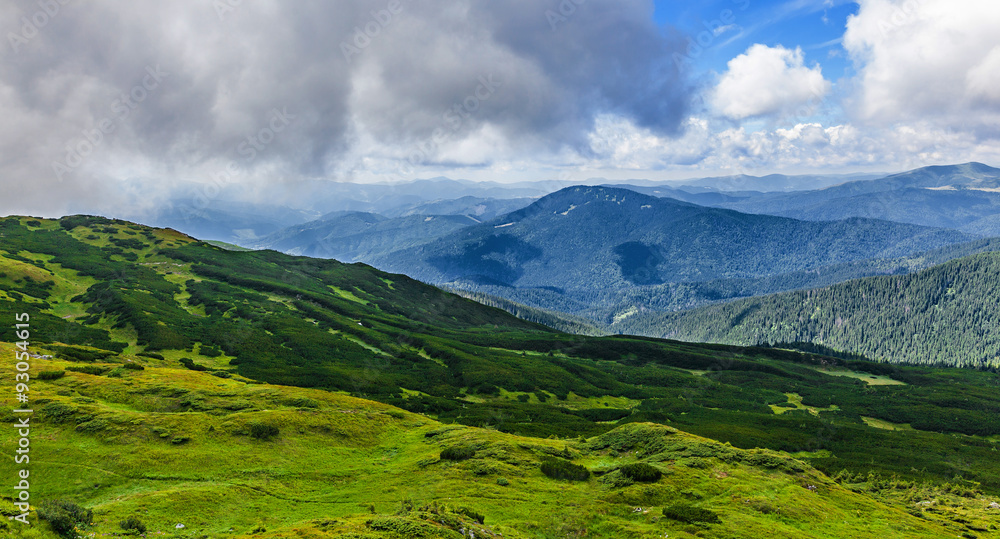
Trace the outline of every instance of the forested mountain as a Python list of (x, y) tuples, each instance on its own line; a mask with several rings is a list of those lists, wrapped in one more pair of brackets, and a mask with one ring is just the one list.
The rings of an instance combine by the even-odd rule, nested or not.
[[(953, 245), (904, 257), (864, 260), (765, 277), (673, 283), (635, 287), (631, 289), (595, 291), (589, 295), (577, 294), (571, 295), (548, 289), (528, 288), (518, 289), (502, 286), (467, 283), (466, 286), (475, 288), (479, 295), (471, 296), (489, 305), (498, 306), (519, 315), (525, 304), (546, 305), (559, 311), (585, 316), (588, 321), (603, 331), (612, 332), (612, 323), (617, 331), (640, 335), (659, 335), (656, 325), (648, 325), (643, 315), (653, 312), (677, 311), (725, 301), (792, 290), (823, 287), (854, 279), (872, 276), (905, 274), (955, 259), (983, 252), (1000, 251), (1000, 237)], [(519, 305), (507, 309), (500, 296)], [(635, 321), (626, 320), (638, 315)]]
[(477, 223), (473, 217), (458, 215), (412, 215), (404, 217), (390, 218), (371, 213), (357, 212), (334, 212), (317, 220), (283, 229), (259, 240), (240, 242), (244, 246), (255, 249), (272, 249), (295, 255), (335, 259), (346, 262), (367, 261), (397, 250), (426, 243), (452, 232)]
[(402, 217), (414, 215), (450, 215), (467, 216), (478, 222), (492, 219), (504, 214), (520, 209), (532, 203), (536, 198), (522, 197), (505, 199), (466, 196), (452, 199), (448, 198), (390, 208), (380, 213), (388, 217)]
[(681, 188), (694, 191), (705, 190), (720, 192), (737, 192), (741, 191), (774, 192), (801, 191), (820, 189), (849, 182), (869, 180), (886, 176), (886, 174), (856, 173), (854, 174), (817, 174), (795, 175), (773, 174), (762, 176), (754, 176), (745, 174), (717, 177), (712, 177), (673, 182)]
[(739, 200), (722, 200), (710, 204), (746, 212), (781, 216), (811, 220), (831, 220), (859, 217), (882, 219), (937, 227), (961, 229), (969, 232), (990, 235), (997, 230), (995, 225), (987, 225), (979, 221), (1000, 214), (1000, 170), (980, 163), (968, 163), (961, 165), (937, 166), (923, 168), (874, 180), (850, 182), (828, 188), (804, 192), (778, 193), (746, 197)]
[(874, 220), (856, 219), (834, 222), (809, 222), (770, 216), (752, 215), (644, 195), (623, 189), (603, 187), (572, 187), (547, 196), (528, 207), (486, 223), (466, 227), (427, 244), (372, 259), (373, 265), (387, 270), (403, 272), (427, 282), (452, 283), (463, 289), (477, 289), (533, 306), (578, 313), (601, 301), (601, 294), (619, 294), (657, 285), (739, 279), (754, 279), (875, 258), (893, 258), (928, 249), (968, 241), (970, 237), (957, 232)]
[(810, 342), (888, 362), (1000, 368), (1000, 303), (996, 300), (1000, 286), (1000, 253), (988, 252), (956, 260), (908, 275), (883, 276), (850, 281), (825, 288), (752, 298), (677, 313), (644, 315), (622, 321), (614, 329), (680, 339), (745, 345), (781, 342)]

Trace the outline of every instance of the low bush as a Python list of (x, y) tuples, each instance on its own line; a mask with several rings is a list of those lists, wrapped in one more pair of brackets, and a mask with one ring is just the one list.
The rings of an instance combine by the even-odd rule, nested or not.
[(138, 535), (145, 534), (147, 530), (146, 525), (136, 517), (131, 516), (119, 523), (120, 528), (130, 535)]
[(472, 509), (465, 507), (458, 507), (453, 510), (456, 514), (460, 514), (465, 516), (480, 524), (485, 524), (485, 516), (482, 514)]
[(704, 523), (720, 523), (721, 521), (716, 513), (708, 509), (685, 503), (676, 503), (663, 509), (663, 515), (668, 518), (674, 520), (691, 524)]
[(194, 363), (194, 361), (190, 358), (181, 358), (180, 361), (187, 369), (195, 371), (206, 371), (209, 370), (205, 367)]
[(476, 452), (474, 448), (467, 446), (452, 446), (441, 451), (440, 459), (445, 460), (459, 461), (473, 458)]
[(53, 380), (61, 378), (65, 376), (65, 370), (50, 370), (48, 371), (42, 371), (37, 374), (36, 378), (40, 380)]
[(134, 363), (126, 363), (122, 365), (122, 368), (130, 370), (136, 370), (140, 371), (144, 370), (144, 366)]
[(37, 508), (37, 516), (48, 523), (55, 533), (67, 538), (76, 536), (75, 530), (76, 526), (88, 526), (92, 523), (93, 517), (92, 510), (81, 507), (75, 503), (59, 500), (44, 500)]
[(97, 361), (102, 361), (110, 357), (116, 355), (112, 352), (93, 350), (89, 350), (65, 346), (53, 346), (52, 349), (60, 359), (76, 362), (84, 362), (91, 363)]
[(662, 472), (658, 469), (646, 463), (634, 463), (622, 466), (619, 470), (623, 475), (637, 482), (656, 482), (663, 476)]
[(70, 421), (77, 410), (75, 407), (57, 402), (45, 405), (44, 407), (39, 410), (39, 414), (43, 420), (55, 423), (61, 423)]
[(249, 426), (249, 435), (253, 438), (264, 441), (270, 440), (277, 436), (280, 432), (278, 427), (267, 423), (251, 423)]
[(82, 366), (80, 367), (67, 367), (66, 370), (73, 372), (78, 372), (98, 376), (102, 375), (106, 373), (110, 370), (109, 368), (94, 366)]
[(296, 397), (283, 400), (282, 404), (293, 407), (300, 408), (319, 408), (321, 404), (317, 400), (306, 397)]
[(541, 465), (541, 472), (548, 477), (555, 479), (562, 479), (576, 481), (584, 481), (588, 479), (590, 475), (590, 471), (584, 466), (574, 464), (562, 459), (550, 458), (544, 460)]

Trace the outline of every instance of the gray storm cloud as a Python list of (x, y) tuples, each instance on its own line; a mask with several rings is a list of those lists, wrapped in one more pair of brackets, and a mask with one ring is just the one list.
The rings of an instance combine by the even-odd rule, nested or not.
[[(0, 213), (58, 214), (66, 210), (121, 203), (123, 180), (148, 180), (160, 190), (140, 194), (148, 198), (166, 192), (174, 181), (199, 181), (221, 163), (236, 162), (247, 177), (329, 178), (347, 152), (358, 152), (363, 139), (399, 149), (400, 160), (423, 146), (420, 159), (432, 162), (442, 157), (425, 143), (444, 134), (459, 141), (487, 126), (523, 152), (587, 151), (586, 137), (600, 113), (616, 114), (661, 134), (674, 135), (687, 111), (689, 91), (670, 57), (685, 46), (682, 38), (652, 24), (650, 0), (459, 0), (426, 4), (403, 0), (276, 2), (244, 0), (177, 0), (169, 2), (18, 0), (0, 6), (0, 30), (6, 38), (0, 65), (0, 110), (6, 126), (0, 133)], [(287, 127), (258, 141), (269, 125)], [(274, 124), (282, 110), (292, 125)]]

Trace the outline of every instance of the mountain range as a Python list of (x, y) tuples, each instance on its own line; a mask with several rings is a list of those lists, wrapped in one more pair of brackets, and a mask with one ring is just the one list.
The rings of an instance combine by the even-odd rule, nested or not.
[[(474, 528), (477, 537), (522, 537), (565, 534), (568, 514), (574, 529), (606, 529), (610, 535), (654, 532), (683, 537), (802, 536), (837, 537), (856, 532), (933, 537), (996, 530), (1000, 517), (987, 506), (1000, 490), (994, 470), (1000, 411), (993, 374), (984, 371), (887, 365), (811, 351), (699, 344), (626, 336), (596, 338), (561, 333), (413, 280), (366, 266), (259, 251), (227, 251), (172, 231), (98, 217), (72, 216), (57, 221), (24, 217), (0, 218), (0, 318), (30, 315), (34, 451), (47, 455), (33, 491), (36, 538), (65, 537), (59, 530), (113, 535), (138, 522), (153, 532), (176, 533), (178, 523), (192, 533), (272, 538), (292, 536), (458, 537)], [(2, 460), (2, 473), (15, 474), (13, 458)], [(942, 501), (936, 506), (914, 506), (913, 499)], [(6, 430), (2, 442), (16, 443), (16, 430)], [(14, 363), (4, 363), (0, 371), (13, 377)], [(5, 354), (13, 355), (15, 343), (0, 343)], [(832, 512), (844, 515), (822, 526)], [(762, 484), (779, 493), (764, 496)]]
[(830, 220), (858, 217), (874, 218), (960, 230), (984, 236), (999, 235), (996, 216), (1000, 213), (1000, 170), (980, 163), (927, 167), (874, 180), (854, 181), (818, 190), (787, 193), (773, 193), (746, 197), (741, 200), (722, 200), (712, 205), (749, 212), (813, 220)]

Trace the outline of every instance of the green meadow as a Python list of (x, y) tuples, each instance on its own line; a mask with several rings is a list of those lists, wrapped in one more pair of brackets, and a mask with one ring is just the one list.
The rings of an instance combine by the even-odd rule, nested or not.
[[(76, 216), (57, 220), (10, 218), (0, 220), (0, 317), (9, 328), (18, 312), (31, 315), (31, 352), (53, 358), (32, 360), (31, 526), (0, 520), (9, 537), (388, 537), (991, 537), (1000, 525), (1000, 478), (996, 471), (1000, 402), (995, 372), (896, 366), (792, 350), (695, 344), (628, 336), (591, 337), (562, 333), (409, 279), (356, 264), (220, 248), (173, 232), (97, 217)], [(0, 373), (14, 380), (14, 335), (0, 335)], [(7, 450), (0, 473), (13, 485), (15, 428), (0, 435)], [(0, 506), (8, 517), (16, 516), (10, 499)]]

